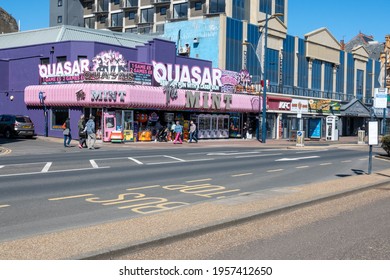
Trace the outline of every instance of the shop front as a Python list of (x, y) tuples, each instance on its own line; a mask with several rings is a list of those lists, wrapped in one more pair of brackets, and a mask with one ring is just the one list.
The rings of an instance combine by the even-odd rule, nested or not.
[[(124, 84), (91, 83), (39, 85), (29, 86), (25, 89), (25, 102), (27, 106), (43, 111), (45, 107), (52, 114), (59, 110), (70, 110), (72, 131), (77, 131), (77, 121), (82, 113), (87, 117), (92, 114), (95, 118), (96, 130), (99, 138), (103, 141), (113, 141), (113, 135), (119, 135), (123, 141), (154, 141), (163, 127), (169, 127), (173, 122), (178, 121), (184, 126), (184, 134), (187, 138), (189, 127), (189, 121), (194, 120), (198, 126), (199, 138), (203, 139), (220, 138), (227, 138), (231, 135), (230, 124), (231, 116), (235, 116), (250, 112), (255, 112), (258, 107), (258, 97), (249, 95), (175, 89), (175, 94), (167, 96), (167, 91), (162, 87), (128, 85)], [(51, 125), (49, 130), (61, 130), (60, 125), (62, 120), (55, 126)], [(40, 92), (44, 94), (44, 107), (39, 98)]]

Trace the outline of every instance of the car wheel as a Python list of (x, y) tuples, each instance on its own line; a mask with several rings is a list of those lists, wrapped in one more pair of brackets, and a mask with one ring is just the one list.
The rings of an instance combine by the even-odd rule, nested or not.
[(7, 129), (4, 134), (7, 139), (11, 138), (12, 136), (11, 130), (9, 129)]

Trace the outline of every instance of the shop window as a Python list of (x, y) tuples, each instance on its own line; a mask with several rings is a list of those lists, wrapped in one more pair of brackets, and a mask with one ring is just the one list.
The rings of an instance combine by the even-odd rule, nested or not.
[(61, 129), (61, 127), (66, 120), (69, 116), (69, 110), (67, 109), (52, 109), (51, 124), (51, 128), (54, 129)]

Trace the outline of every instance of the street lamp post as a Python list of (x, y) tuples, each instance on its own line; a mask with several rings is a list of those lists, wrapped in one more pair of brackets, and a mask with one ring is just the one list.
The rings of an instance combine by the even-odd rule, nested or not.
[[(258, 31), (260, 32), (264, 31), (264, 52), (262, 52), (262, 58), (258, 56), (257, 57), (258, 60), (261, 66), (261, 60), (261, 58), (264, 65), (262, 70), (260, 74), (260, 83), (261, 81), (261, 75), (263, 79), (263, 89), (262, 106), (261, 115), (260, 112), (260, 93), (259, 96), (259, 122), (260, 120), (260, 116), (262, 120), (262, 135), (261, 139), (262, 143), (266, 143), (266, 114), (267, 104), (266, 100), (267, 88), (266, 61), (267, 40), (268, 38), (268, 21), (276, 17), (280, 17), (284, 15), (285, 14), (279, 13), (274, 13), (269, 18), (267, 13), (266, 16), (264, 28)], [(243, 45), (250, 45), (252, 49), (256, 52), (255, 48), (254, 47), (251, 42), (245, 41), (244, 40)], [(259, 128), (257, 134), (257, 139), (260, 140), (259, 134), (260, 126), (259, 124)], [(263, 21), (258, 21), (261, 22)]]
[(268, 21), (273, 18), (282, 16), (284, 15), (280, 13), (276, 13), (268, 17), (268, 12), (266, 15), (264, 30), (264, 43), (263, 64), (263, 85), (262, 112), (262, 143), (266, 143), (267, 126), (266, 125), (266, 117), (267, 101), (266, 103), (267, 97), (267, 71), (266, 54), (267, 50), (268, 28)]

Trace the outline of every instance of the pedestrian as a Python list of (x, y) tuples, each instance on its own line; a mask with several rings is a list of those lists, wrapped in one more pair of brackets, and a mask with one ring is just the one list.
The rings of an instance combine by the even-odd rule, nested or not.
[(183, 127), (184, 126), (180, 125), (179, 121), (177, 121), (175, 127), (175, 132), (176, 136), (174, 141), (173, 144), (177, 144), (176, 143), (179, 139), (180, 144), (182, 144), (182, 142), (181, 135), (183, 131)]
[(192, 143), (193, 138), (195, 142), (198, 143), (198, 140), (196, 134), (196, 125), (191, 119), (190, 124), (190, 141), (188, 142)]
[(172, 122), (172, 124), (170, 128), (171, 132), (171, 140), (175, 138), (175, 130), (176, 126), (175, 122)]
[(87, 137), (85, 129), (85, 118), (83, 114), (82, 114), (78, 122), (79, 138), (79, 145), (78, 145), (80, 149), (85, 148), (87, 148), (87, 143), (86, 139)]
[(244, 122), (243, 129), (243, 139), (247, 139), (247, 133), (248, 129), (247, 124), (248, 123)]
[(95, 149), (96, 136), (95, 131), (95, 127), (94, 116), (92, 115), (90, 115), (89, 119), (86, 124), (85, 128), (86, 134), (87, 132), (88, 141), (87, 143), (88, 149)]
[(70, 143), (72, 139), (71, 133), (70, 122), (70, 118), (68, 117), (63, 125), (63, 129), (64, 143), (64, 147), (70, 147)]

